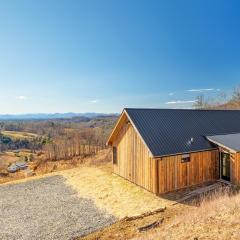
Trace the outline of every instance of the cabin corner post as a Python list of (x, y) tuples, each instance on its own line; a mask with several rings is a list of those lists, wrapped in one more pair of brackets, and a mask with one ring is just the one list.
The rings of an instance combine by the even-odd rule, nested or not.
[(232, 170), (233, 174), (233, 183), (237, 185), (239, 185), (240, 183), (240, 152), (238, 152), (234, 154), (234, 162), (232, 167), (234, 168)]
[(236, 155), (236, 154), (230, 152), (229, 155), (230, 153), (230, 182), (234, 184), (236, 183), (235, 175), (235, 171), (234, 171), (236, 167), (235, 165)]
[(158, 163), (158, 159), (153, 157), (152, 159), (153, 163), (153, 172), (154, 170), (153, 174), (154, 178), (153, 176), (153, 193), (155, 194), (159, 194), (159, 174)]
[(158, 184), (158, 159), (153, 157), (151, 157), (148, 159), (152, 162), (152, 166), (150, 174), (152, 185), (151, 192), (152, 192), (157, 195), (159, 193)]

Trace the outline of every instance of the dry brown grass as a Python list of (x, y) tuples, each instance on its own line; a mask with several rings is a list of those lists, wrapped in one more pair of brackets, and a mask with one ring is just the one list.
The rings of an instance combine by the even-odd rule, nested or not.
[(173, 218), (166, 224), (162, 224), (164, 225), (150, 234), (136, 239), (140, 240), (161, 239), (165, 240), (170, 239), (180, 240), (185, 239), (200, 239), (198, 240), (213, 239), (225, 240), (234, 239), (239, 239), (240, 235), (240, 194), (234, 194), (230, 191), (225, 189), (221, 189), (201, 199), (199, 207), (194, 210), (181, 212)]
[(75, 157), (71, 159), (67, 160), (50, 161), (44, 160), (44, 154), (33, 154), (28, 150), (23, 149), (16, 152), (10, 152), (12, 151), (5, 152), (0, 155), (0, 184), (9, 182), (21, 179), (26, 177), (21, 171), (14, 173), (8, 173), (7, 168), (9, 164), (19, 161), (23, 156), (28, 156), (32, 154), (34, 158), (33, 162), (28, 163), (29, 167), (34, 170), (35, 174), (39, 176), (50, 173), (55, 172), (61, 171), (78, 167), (89, 166), (100, 166), (110, 161), (111, 161), (111, 157), (109, 149), (107, 149), (100, 151), (95, 155), (93, 155), (86, 157)]
[(101, 151), (100, 151), (95, 155), (91, 155), (87, 157), (74, 157), (68, 160), (62, 160), (52, 161), (44, 160), (44, 156), (43, 156), (36, 161), (33, 167), (36, 173), (36, 174), (40, 175), (53, 172), (65, 170), (83, 166), (99, 166), (106, 163), (111, 161), (111, 152), (109, 149), (105, 149)]
[(163, 218), (165, 223), (168, 219), (173, 217), (178, 211), (182, 211), (182, 209), (187, 206), (185, 205), (175, 205), (174, 207), (168, 208), (163, 212), (162, 212), (148, 216), (142, 217), (136, 219), (130, 220), (127, 218), (125, 218), (105, 228), (90, 234), (82, 238), (78, 238), (76, 239), (89, 240), (110, 240), (117, 239), (122, 240), (133, 239), (134, 237), (141, 236), (142, 232), (141, 234), (138, 229), (142, 227), (150, 224)]
[(10, 164), (15, 162), (19, 160), (19, 156), (18, 158), (13, 152), (4, 152), (6, 153), (1, 153), (0, 156), (0, 161), (1, 165), (5, 168)]
[(32, 139), (38, 137), (38, 135), (33, 133), (26, 132), (12, 131), (2, 131), (1, 133), (6, 136), (11, 137), (9, 138), (20, 139)]
[(109, 214), (113, 215), (118, 218), (122, 218), (126, 216), (131, 216), (141, 214), (148, 211), (152, 211), (162, 207), (170, 205), (173, 201), (168, 200), (160, 198), (153, 194), (120, 177), (110, 173), (111, 167), (111, 163), (98, 167), (89, 167), (75, 168), (71, 170), (62, 172), (62, 176), (66, 177), (66, 183), (78, 192), (79, 197), (91, 198), (94, 202), (98, 208), (105, 209)]

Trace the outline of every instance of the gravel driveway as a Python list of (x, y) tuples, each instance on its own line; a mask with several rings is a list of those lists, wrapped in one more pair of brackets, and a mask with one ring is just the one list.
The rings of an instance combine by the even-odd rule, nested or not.
[(115, 222), (115, 218), (106, 214), (105, 212), (97, 208), (91, 199), (81, 198), (78, 197), (75, 191), (65, 184), (65, 179), (61, 176), (52, 176), (16, 184), (4, 185), (0, 186), (0, 239), (10, 240), (26, 240), (39, 239), (43, 240), (53, 239), (64, 240), (87, 234)]

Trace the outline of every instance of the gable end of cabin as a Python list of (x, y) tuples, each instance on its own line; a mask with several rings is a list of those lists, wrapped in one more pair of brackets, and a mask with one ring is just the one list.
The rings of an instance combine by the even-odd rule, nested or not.
[(108, 141), (108, 145), (112, 146), (112, 152), (113, 172), (118, 175), (148, 190), (154, 193), (158, 193), (158, 178), (157, 174), (158, 172), (157, 161), (153, 157), (150, 151), (144, 142), (131, 121), (126, 112), (123, 112), (120, 117), (113, 132)]

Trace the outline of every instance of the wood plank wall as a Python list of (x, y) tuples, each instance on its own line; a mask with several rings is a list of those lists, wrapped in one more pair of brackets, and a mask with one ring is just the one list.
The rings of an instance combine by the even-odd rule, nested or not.
[(170, 156), (161, 158), (152, 158), (150, 152), (137, 133), (131, 123), (126, 120), (126, 122), (121, 127), (113, 141), (112, 146), (117, 148), (117, 163), (113, 165), (113, 172), (138, 185), (156, 194), (163, 193), (206, 182), (215, 180), (219, 178), (219, 154), (218, 150), (199, 152), (190, 154), (191, 162), (181, 163), (182, 155)]
[(145, 145), (140, 137), (133, 127), (129, 121), (123, 125), (117, 136), (115, 141), (113, 142), (113, 146), (117, 147), (117, 164), (112, 165), (115, 173), (121, 176), (138, 185), (139, 185), (152, 192), (157, 193), (158, 188), (157, 183), (158, 185), (157, 176), (157, 161), (151, 157), (150, 153), (148, 149)]
[(240, 184), (240, 153), (231, 153), (231, 182), (235, 184)]
[(165, 157), (158, 159), (158, 165), (159, 173), (158, 171), (159, 181), (159, 188), (158, 192), (163, 193), (183, 188), (189, 186), (191, 186), (210, 181), (213, 181), (219, 178), (219, 153), (217, 149), (212, 151), (206, 151), (202, 152), (190, 153), (190, 162), (181, 163), (182, 155), (178, 155)]

